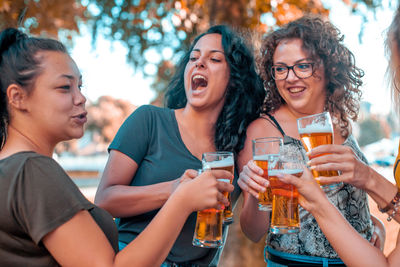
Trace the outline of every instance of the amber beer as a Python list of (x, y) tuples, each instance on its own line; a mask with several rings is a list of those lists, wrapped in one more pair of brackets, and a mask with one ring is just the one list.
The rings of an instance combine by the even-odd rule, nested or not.
[(272, 204), (271, 233), (277, 234), (296, 233), (300, 231), (299, 206), (298, 198), (299, 194), (296, 187), (292, 185), (284, 183), (276, 177), (278, 173), (289, 174), (299, 177), (302, 175), (303, 169), (274, 169), (269, 171), (269, 177), (270, 185), (273, 197)]
[[(253, 160), (255, 164), (263, 170), (262, 178), (268, 179), (268, 168), (271, 168), (279, 157), (280, 149), (283, 144), (282, 138), (278, 137), (264, 137), (262, 138), (257, 138), (252, 140)], [(272, 195), (270, 187), (267, 186), (265, 192), (258, 192), (258, 209), (262, 211), (272, 211)]]
[[(333, 144), (333, 127), (331, 119), (329, 112), (325, 112), (316, 114), (301, 118), (297, 119), (298, 129), (301, 141), (304, 147), (307, 152), (318, 146), (328, 144)], [(316, 178), (322, 176), (326, 176), (326, 177), (339, 175), (338, 171), (320, 171), (312, 170), (313, 176)], [(338, 188), (343, 186), (342, 182), (337, 183), (326, 185), (324, 183), (323, 187), (333, 189)], [(320, 183), (319, 178), (316, 182)]]
[[(233, 155), (228, 157), (227, 157), (220, 160), (209, 161), (205, 162), (203, 158), (203, 170), (224, 170), (229, 171), (233, 176), (234, 172), (234, 164)], [(233, 222), (233, 215), (231, 203), (231, 196), (229, 192), (224, 192), (224, 196), (228, 199), (229, 203), (229, 205), (225, 207), (224, 212), (224, 224), (229, 224)], [(218, 179), (221, 181), (227, 182), (232, 184), (233, 178), (229, 177), (229, 179)]]
[[(271, 210), (272, 208), (272, 195), (271, 188), (267, 186), (265, 192), (259, 192), (258, 196), (259, 204), (259, 210)], [(255, 164), (263, 170), (263, 174), (262, 176), (263, 178), (268, 179), (268, 158), (271, 156), (267, 154), (268, 155), (259, 155), (253, 156), (253, 161), (254, 159)]]
[[(328, 144), (332, 144), (333, 142), (333, 136), (332, 132), (326, 132), (326, 130), (322, 129), (319, 130), (315, 127), (314, 132), (308, 133), (304, 133), (306, 132), (300, 133), (300, 135), (301, 141), (303, 145), (307, 152), (316, 147), (322, 145)], [(315, 178), (321, 176), (337, 176), (339, 172), (335, 171), (320, 171), (312, 170), (313, 175)]]
[(211, 209), (207, 209), (205, 210), (197, 212), (197, 217), (194, 236), (192, 244), (196, 246), (203, 247), (221, 247), (223, 244), (222, 234), (223, 214), (223, 210)]

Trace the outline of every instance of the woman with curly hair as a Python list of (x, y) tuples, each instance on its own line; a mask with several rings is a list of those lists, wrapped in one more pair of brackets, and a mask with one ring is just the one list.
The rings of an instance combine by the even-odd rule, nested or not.
[[(314, 180), (310, 172), (305, 170), (304, 175), (299, 178), (290, 176), (280, 177), (284, 182), (294, 184), (303, 196), (299, 203), (313, 215), (329, 241), (347, 266), (400, 266), (400, 239), (397, 238), (396, 247), (387, 257), (379, 250), (370, 244), (355, 231), (342, 215), (329, 201)], [(323, 178), (327, 182), (345, 181), (363, 189), (374, 199), (380, 208), (381, 212), (388, 212), (388, 220), (394, 219), (400, 223), (400, 170), (399, 166), (400, 154), (398, 154), (394, 170), (394, 174), (397, 186), (366, 165), (349, 152), (336, 145), (324, 145), (310, 151), (310, 156), (320, 155), (320, 156), (310, 161), (310, 165), (317, 169), (326, 170), (334, 168), (343, 170), (342, 176)], [(388, 73), (392, 91), (392, 95), (396, 109), (399, 110), (400, 79), (400, 6), (396, 12), (394, 19), (389, 29), (386, 41), (387, 50), (389, 57)], [(332, 153), (327, 155), (321, 155), (321, 153)]]
[[(353, 151), (362, 161), (366, 161), (351, 133), (351, 121), (356, 120), (360, 101), (363, 71), (356, 67), (354, 56), (342, 43), (343, 39), (338, 30), (330, 22), (326, 22), (319, 18), (307, 16), (294, 21), (267, 35), (262, 43), (261, 56), (259, 64), (260, 71), (267, 93), (263, 110), (263, 115), (248, 127), (245, 146), (238, 159), (241, 172), (238, 183), (244, 192), (244, 202), (240, 220), (243, 232), (253, 241), (257, 241), (267, 232), (271, 213), (257, 210), (258, 192), (265, 192), (268, 181), (261, 176), (263, 170), (256, 166), (252, 160), (252, 138), (282, 136), (285, 143), (303, 150), (297, 127), (297, 118), (326, 111), (333, 117), (334, 129), (334, 143)], [(265, 254), (268, 266), (293, 266), (290, 264), (309, 266), (344, 266), (342, 262), (321, 231), (312, 215), (304, 209), (300, 209), (301, 229), (299, 233), (278, 235), (268, 233)], [(343, 214), (349, 222), (365, 239), (370, 240), (373, 234), (373, 227), (370, 216), (366, 192), (346, 183), (343, 187), (325, 187), (325, 193), (330, 200)]]
[[(243, 147), (246, 135), (246, 129), (250, 122), (259, 116), (265, 93), (261, 81), (255, 70), (255, 63), (252, 53), (242, 38), (227, 27), (219, 25), (211, 27), (208, 31), (198, 36), (193, 42), (189, 50), (179, 64), (176, 73), (169, 86), (166, 96), (166, 109), (152, 106), (141, 106), (123, 124), (109, 148), (110, 154), (95, 200), (96, 204), (107, 210), (114, 216), (121, 218), (118, 225), (120, 248), (136, 237), (157, 213), (183, 178), (187, 176), (191, 178), (196, 176), (197, 172), (184, 172), (188, 169), (198, 169), (202, 167), (201, 159), (203, 152), (218, 151), (231, 151), (237, 154)], [(208, 249), (195, 247), (191, 245), (196, 219), (194, 212), (186, 222), (167, 259), (162, 266), (217, 266), (221, 249)], [(241, 189), (237, 186), (232, 194), (231, 205), (234, 206)], [(237, 171), (233, 183), (237, 184)], [(224, 228), (224, 236), (228, 232)]]

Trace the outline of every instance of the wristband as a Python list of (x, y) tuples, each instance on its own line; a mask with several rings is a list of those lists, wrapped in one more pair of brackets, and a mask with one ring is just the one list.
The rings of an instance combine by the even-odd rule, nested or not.
[(387, 220), (390, 221), (393, 217), (400, 209), (400, 192), (399, 189), (393, 199), (389, 202), (387, 206), (383, 208), (379, 208), (378, 206), (380, 212), (385, 213), (392, 209), (393, 210), (389, 216), (388, 216)]

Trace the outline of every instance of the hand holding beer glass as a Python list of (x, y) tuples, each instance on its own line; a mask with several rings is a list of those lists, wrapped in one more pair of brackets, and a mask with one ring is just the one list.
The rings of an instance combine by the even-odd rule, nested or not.
[[(252, 140), (253, 147), (253, 160), (257, 166), (263, 170), (262, 178), (268, 179), (268, 161), (273, 159), (275, 155), (279, 155), (280, 148), (282, 144), (282, 138), (276, 137), (267, 137), (265, 138), (259, 138)], [(265, 192), (259, 192), (258, 196), (259, 202), (258, 206), (259, 210), (266, 211), (272, 211), (272, 195), (271, 188), (267, 186)]]
[[(233, 180), (234, 170), (234, 157), (232, 152), (220, 151), (222, 152), (211, 152), (203, 153), (202, 158), (202, 163), (203, 171), (208, 170), (224, 170), (228, 171), (232, 173), (232, 179), (230, 176), (226, 179), (218, 179), (232, 184)], [(230, 203), (229, 206), (225, 207), (224, 212), (224, 224), (229, 224), (233, 223), (233, 218), (232, 207)], [(231, 203), (231, 197), (230, 193), (226, 192), (225, 198), (226, 196)]]
[[(302, 143), (304, 147), (307, 152), (318, 146), (328, 144), (333, 144), (333, 127), (331, 118), (329, 112), (325, 112), (316, 114), (304, 117), (297, 119), (298, 130)], [(323, 176), (327, 177), (332, 176), (339, 176), (338, 171), (320, 171), (312, 170), (313, 175), (316, 179), (319, 184), (320, 182), (318, 177)], [(332, 184), (326, 185), (321, 185), (323, 188), (336, 189), (343, 187), (343, 182), (339, 183)]]
[(298, 198), (299, 194), (296, 187), (290, 184), (287, 184), (281, 181), (277, 176), (281, 174), (290, 174), (299, 177), (303, 174), (303, 167), (305, 163), (301, 154), (302, 153), (293, 146), (282, 145), (280, 154), (272, 156), (269, 162), (268, 169), (268, 174), (273, 197), (272, 202), (271, 229), (270, 229), (271, 233), (278, 234), (285, 234), (296, 233), (300, 231), (299, 202)]
[[(233, 223), (233, 214), (231, 208), (231, 203), (229, 206), (218, 209), (209, 209), (198, 211), (194, 235), (192, 244), (195, 246), (206, 247), (219, 247), (223, 246), (222, 231), (222, 225), (226, 223)], [(220, 181), (232, 183), (234, 172), (234, 158), (232, 152), (210, 152), (208, 153), (204, 153), (202, 159), (203, 172), (209, 170), (227, 170), (233, 175), (224, 179), (217, 179)], [(230, 193), (225, 191), (224, 196), (230, 201)]]

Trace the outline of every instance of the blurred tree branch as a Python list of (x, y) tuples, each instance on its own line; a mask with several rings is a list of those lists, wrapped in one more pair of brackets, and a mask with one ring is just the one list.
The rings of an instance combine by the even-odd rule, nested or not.
[[(61, 32), (63, 36), (71, 39), (72, 33), (79, 33), (79, 23), (83, 22), (89, 24), (94, 42), (97, 36), (101, 35), (110, 40), (122, 42), (128, 49), (127, 60), (134, 67), (143, 71), (147, 75), (155, 75), (155, 82), (152, 87), (161, 95), (174, 70), (174, 65), (188, 47), (194, 36), (215, 24), (229, 24), (235, 28), (260, 34), (309, 13), (320, 14), (325, 17), (329, 17), (329, 10), (324, 5), (322, 0), (170, 0), (81, 0), (0, 0), (0, 27), (15, 26), (22, 26), (26, 31), (34, 34), (56, 36)], [(365, 19), (366, 13), (370, 10), (374, 11), (382, 5), (380, 0), (337, 0), (345, 3), (353, 13), (359, 15)], [(23, 13), (24, 19), (20, 20)]]

